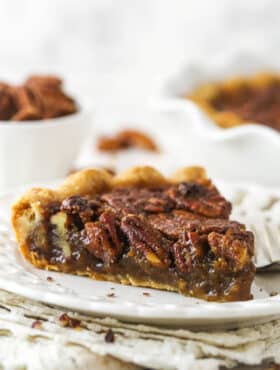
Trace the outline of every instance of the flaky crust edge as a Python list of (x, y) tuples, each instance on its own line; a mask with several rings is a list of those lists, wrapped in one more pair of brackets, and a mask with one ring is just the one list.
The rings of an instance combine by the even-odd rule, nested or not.
[(276, 73), (265, 72), (261, 72), (251, 76), (239, 77), (225, 79), (220, 82), (211, 82), (202, 84), (198, 88), (194, 89), (191, 93), (186, 95), (186, 98), (190, 99), (198, 105), (199, 105), (202, 110), (215, 121), (218, 126), (222, 128), (229, 128), (246, 124), (250, 123), (234, 113), (229, 111), (218, 112), (210, 103), (210, 100), (216, 96), (218, 92), (222, 89), (231, 92), (245, 83), (253, 87), (262, 87), (267, 85), (274, 81), (280, 81), (280, 75)]

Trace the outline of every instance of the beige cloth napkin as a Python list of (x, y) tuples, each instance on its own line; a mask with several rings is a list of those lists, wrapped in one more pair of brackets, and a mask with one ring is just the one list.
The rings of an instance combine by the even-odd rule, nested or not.
[(216, 370), (221, 366), (232, 367), (242, 363), (248, 365), (257, 365), (268, 359), (273, 359), (280, 364), (280, 320), (248, 328), (215, 332), (197, 332), (180, 329), (166, 329), (141, 325), (129, 324), (108, 318), (102, 319), (71, 312), (67, 312), (63, 309), (28, 300), (10, 293), (0, 290), (0, 369), (53, 370), (71, 369), (96, 370), (127, 370), (135, 370), (140, 368), (178, 370), (194, 369), (199, 370)]

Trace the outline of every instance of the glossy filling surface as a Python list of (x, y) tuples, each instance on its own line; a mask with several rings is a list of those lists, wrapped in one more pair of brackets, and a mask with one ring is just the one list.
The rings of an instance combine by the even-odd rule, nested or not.
[(40, 220), (35, 223), (30, 231), (26, 242), (29, 253), (36, 255), (37, 259), (46, 259), (50, 267), (56, 266), (59, 271), (89, 275), (93, 274), (95, 278), (177, 291), (188, 295), (210, 300), (228, 301), (233, 300), (246, 300), (251, 298), (250, 289), (254, 276), (255, 270), (252, 260), (254, 249), (253, 233), (245, 230), (244, 226), (228, 219), (231, 211), (231, 204), (220, 195), (214, 186), (188, 182), (184, 182), (175, 185), (171, 184), (156, 188), (119, 188), (92, 198), (73, 196), (65, 199), (61, 202), (52, 202), (40, 210)]

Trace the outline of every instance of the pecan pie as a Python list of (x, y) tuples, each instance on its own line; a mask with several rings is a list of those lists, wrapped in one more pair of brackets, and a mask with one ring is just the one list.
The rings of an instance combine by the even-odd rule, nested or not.
[(240, 125), (246, 123), (257, 123), (266, 125), (280, 131), (280, 75), (260, 73), (251, 77), (230, 79), (219, 83), (210, 83), (202, 85), (192, 92), (188, 97), (194, 101), (204, 109), (214, 120), (218, 125), (224, 128)]
[(255, 274), (255, 269), (252, 259), (254, 252), (254, 241), (253, 234), (245, 229), (245, 225), (229, 220), (232, 205), (221, 196), (217, 189), (206, 176), (203, 169), (196, 167), (185, 168), (178, 171), (170, 178), (165, 178), (152, 167), (135, 167), (115, 177), (103, 169), (87, 169), (71, 175), (57, 191), (37, 188), (30, 190), (12, 207), (12, 222), (21, 252), (36, 267), (76, 274), (98, 279), (179, 292), (183, 294), (212, 301), (224, 301), (247, 300), (251, 298), (250, 288)]

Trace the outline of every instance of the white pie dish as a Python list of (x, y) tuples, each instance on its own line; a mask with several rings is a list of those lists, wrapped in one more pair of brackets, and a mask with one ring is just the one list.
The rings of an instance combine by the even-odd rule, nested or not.
[(79, 112), (62, 117), (45, 120), (16, 122), (6, 121), (0, 121), (0, 191), (6, 190), (27, 183), (39, 181), (44, 181), (65, 176), (73, 165), (73, 163), (77, 156), (85, 139), (89, 133), (91, 125), (91, 115), (88, 109), (80, 105)]
[(264, 71), (280, 71), (278, 61), (270, 56), (271, 60), (251, 51), (240, 51), (226, 54), (222, 54), (212, 58), (198, 59), (188, 63), (178, 72), (170, 75), (160, 87), (157, 95), (153, 102), (153, 106), (161, 112), (170, 113), (170, 119), (174, 120), (174, 129), (178, 128), (178, 140), (185, 140), (184, 151), (184, 156), (194, 158), (197, 164), (207, 167), (211, 176), (224, 179), (228, 181), (242, 181), (274, 186), (280, 185), (279, 159), (280, 155), (280, 133), (264, 125), (252, 123), (236, 127), (225, 129), (218, 127), (214, 121), (206, 115), (198, 105), (182, 96), (191, 91), (194, 87), (206, 82), (217, 81), (230, 77), (255, 74)]

